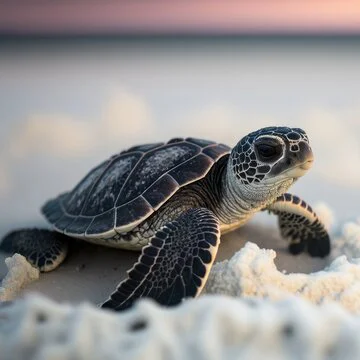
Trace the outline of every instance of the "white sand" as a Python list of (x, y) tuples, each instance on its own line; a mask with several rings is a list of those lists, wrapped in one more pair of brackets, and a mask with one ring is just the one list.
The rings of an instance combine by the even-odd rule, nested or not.
[(23, 256), (18, 254), (14, 254), (13, 256), (5, 259), (5, 263), (7, 267), (8, 271), (5, 277), (2, 281), (0, 289), (0, 301), (6, 301), (13, 300), (16, 296), (20, 289), (21, 289), (35, 280), (39, 279), (39, 270), (33, 267)]
[(205, 296), (198, 299), (186, 302), (181, 306), (170, 309), (161, 308), (149, 301), (140, 301), (133, 310), (122, 313), (113, 313), (109, 311), (102, 311), (86, 304), (76, 306), (60, 305), (41, 297), (30, 297), (0, 309), (0, 347), (2, 360), (25, 359), (31, 360), (66, 359), (105, 359), (109, 360), (122, 359), (185, 359), (189, 360), (208, 359), (227, 359), (309, 360), (324, 359), (339, 360), (360, 359), (360, 317), (352, 316), (335, 303), (319, 307), (295, 298), (279, 302), (271, 302), (261, 299), (250, 301), (222, 296)]
[(317, 304), (329, 301), (335, 301), (341, 304), (349, 310), (360, 313), (360, 258), (347, 260), (345, 256), (338, 257), (325, 270), (309, 274), (294, 273), (286, 275), (277, 269), (274, 260), (276, 253), (272, 250), (265, 250), (252, 243), (247, 243), (243, 249), (237, 253), (230, 259), (214, 265), (205, 287), (205, 292), (211, 294), (222, 294), (237, 297), (248, 297), (267, 298), (277, 300), (286, 298), (294, 294)]

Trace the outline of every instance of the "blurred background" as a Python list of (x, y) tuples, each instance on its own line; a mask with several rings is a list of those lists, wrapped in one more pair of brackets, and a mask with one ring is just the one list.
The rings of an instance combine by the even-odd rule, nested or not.
[(87, 171), (107, 157), (133, 144), (165, 140), (177, 136), (192, 136), (212, 139), (232, 145), (248, 132), (264, 126), (283, 125), (302, 127), (308, 132), (316, 158), (314, 168), (290, 190), (312, 203), (323, 201), (330, 205), (339, 221), (359, 216), (360, 192), (360, 2), (312, 0), (294, 1), (267, 0), (211, 1), (51, 1), (5, 1), (0, 2), (0, 236), (14, 227), (45, 224), (38, 210), (47, 199), (73, 187)]

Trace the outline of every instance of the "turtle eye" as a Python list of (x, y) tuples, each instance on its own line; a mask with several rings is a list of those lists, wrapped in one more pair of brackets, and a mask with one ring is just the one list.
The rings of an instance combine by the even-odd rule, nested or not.
[(258, 152), (261, 156), (265, 158), (269, 158), (275, 155), (276, 153), (276, 147), (264, 144), (259, 144), (257, 148)]
[(255, 145), (255, 147), (256, 151), (260, 160), (266, 162), (271, 162), (276, 160), (281, 157), (282, 153), (282, 145), (272, 139), (268, 139), (260, 142)]

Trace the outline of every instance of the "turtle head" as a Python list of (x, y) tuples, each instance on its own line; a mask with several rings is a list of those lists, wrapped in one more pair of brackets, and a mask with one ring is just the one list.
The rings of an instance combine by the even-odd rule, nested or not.
[(263, 197), (282, 194), (295, 180), (304, 175), (311, 166), (313, 162), (313, 156), (307, 135), (303, 130), (298, 128), (278, 127), (267, 127), (251, 133), (241, 139), (232, 151), (229, 165), (236, 177), (236, 182), (241, 184), (241, 188), (247, 188), (247, 192), (256, 191), (258, 195), (263, 194)]

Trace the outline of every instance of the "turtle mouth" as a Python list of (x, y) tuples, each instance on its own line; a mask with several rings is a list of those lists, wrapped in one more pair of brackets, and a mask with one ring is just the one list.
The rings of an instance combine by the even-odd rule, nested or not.
[(303, 163), (299, 165), (300, 168), (304, 170), (308, 170), (312, 167), (314, 160), (315, 159), (310, 159), (308, 160)]
[(285, 171), (283, 174), (285, 177), (297, 179), (297, 178), (301, 177), (312, 167), (314, 159), (309, 159), (304, 162), (293, 167)]

